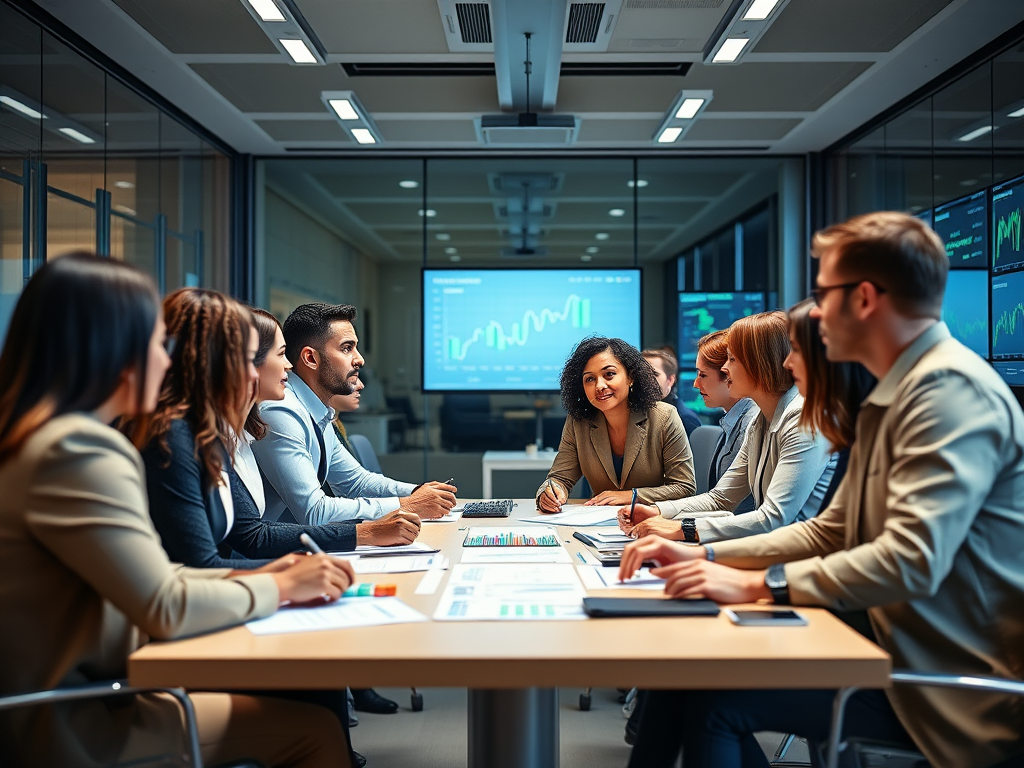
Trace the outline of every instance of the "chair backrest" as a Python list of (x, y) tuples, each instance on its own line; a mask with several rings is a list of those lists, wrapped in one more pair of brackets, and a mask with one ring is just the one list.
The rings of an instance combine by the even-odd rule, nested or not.
[(695, 429), (688, 438), (693, 456), (697, 490), (698, 494), (708, 492), (708, 477), (711, 460), (720, 437), (723, 432), (721, 427), (704, 425)]
[(366, 436), (357, 434), (349, 434), (347, 438), (358, 455), (357, 458), (364, 468), (371, 472), (382, 473), (382, 469), (377, 456), (370, 441)]

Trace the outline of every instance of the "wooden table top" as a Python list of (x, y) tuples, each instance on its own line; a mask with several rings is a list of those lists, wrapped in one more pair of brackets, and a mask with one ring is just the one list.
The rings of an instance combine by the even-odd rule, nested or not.
[[(219, 689), (273, 689), (399, 686), (491, 688), (558, 687), (727, 688), (832, 688), (848, 685), (887, 688), (891, 663), (888, 655), (823, 609), (798, 608), (810, 623), (805, 627), (736, 627), (722, 614), (716, 617), (653, 618), (558, 621), (430, 622), (256, 637), (244, 626), (181, 641), (149, 643), (129, 657), (129, 678), (132, 685)], [(514, 524), (515, 517), (535, 515), (533, 499), (519, 499), (511, 520), (472, 519), (448, 523), (425, 523), (419, 541), (438, 547), (454, 564), (460, 560), (466, 527)], [(413, 594), (424, 573), (361, 576), (359, 580), (398, 584), (398, 598), (431, 617), (447, 583), (448, 572), (433, 595)], [(561, 540), (572, 555), (584, 546), (572, 537), (573, 528), (558, 527)], [(589, 593), (657, 598), (661, 593), (637, 590), (615, 590)]]

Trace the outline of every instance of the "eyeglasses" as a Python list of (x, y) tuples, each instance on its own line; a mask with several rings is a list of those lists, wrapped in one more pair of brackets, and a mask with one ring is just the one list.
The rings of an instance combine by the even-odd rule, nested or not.
[(840, 289), (847, 291), (866, 282), (874, 286), (877, 292), (882, 293), (886, 292), (884, 288), (870, 280), (858, 280), (850, 282), (826, 286), (819, 286), (811, 290), (810, 294), (816, 305), (820, 307), (825, 296), (829, 292), (833, 290)]

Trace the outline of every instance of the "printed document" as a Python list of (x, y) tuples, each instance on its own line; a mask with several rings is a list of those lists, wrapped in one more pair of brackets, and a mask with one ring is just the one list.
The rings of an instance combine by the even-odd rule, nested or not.
[(445, 621), (515, 620), (533, 621), (540, 620), (573, 620), (586, 618), (582, 610), (582, 598), (586, 595), (572, 565), (541, 564), (524, 567), (520, 565), (472, 565), (463, 563), (454, 566), (446, 587), (434, 616), (434, 620)]
[(268, 617), (246, 623), (247, 628), (255, 635), (267, 635), (339, 629), (392, 624), (426, 622), (427, 617), (394, 597), (354, 597), (340, 599), (332, 603), (315, 607), (285, 607)]

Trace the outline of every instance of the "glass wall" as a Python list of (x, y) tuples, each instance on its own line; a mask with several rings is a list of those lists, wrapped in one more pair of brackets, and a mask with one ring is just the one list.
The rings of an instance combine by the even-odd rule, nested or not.
[[(557, 390), (557, 375), (572, 345), (588, 334), (630, 336), (641, 346), (680, 345), (677, 288), (679, 266), (707, 241), (724, 243), (718, 251), (704, 250), (704, 290), (775, 291), (779, 267), (776, 219), (785, 215), (778, 202), (783, 158), (545, 157), (274, 159), (259, 163), (263, 182), (257, 192), (257, 301), (283, 320), (296, 305), (310, 301), (349, 302), (358, 306), (357, 330), (366, 362), (360, 410), (342, 416), (348, 430), (369, 437), (386, 473), (404, 479), (455, 477), (464, 497), (482, 494), (481, 457), (489, 451), (557, 448), (565, 418)], [(545, 472), (496, 473), (491, 494), (506, 497), (529, 495)], [(457, 370), (462, 385), (454, 391), (424, 383), (424, 368)], [(686, 364), (684, 390), (692, 379), (692, 364)]]
[(125, 84), (7, 4), (0, 2), (0, 141), (0, 341), (5, 335), (10, 313), (25, 282), (42, 262), (82, 248), (132, 263), (154, 276), (163, 292), (187, 285), (204, 285), (227, 290), (230, 241), (230, 158)]

